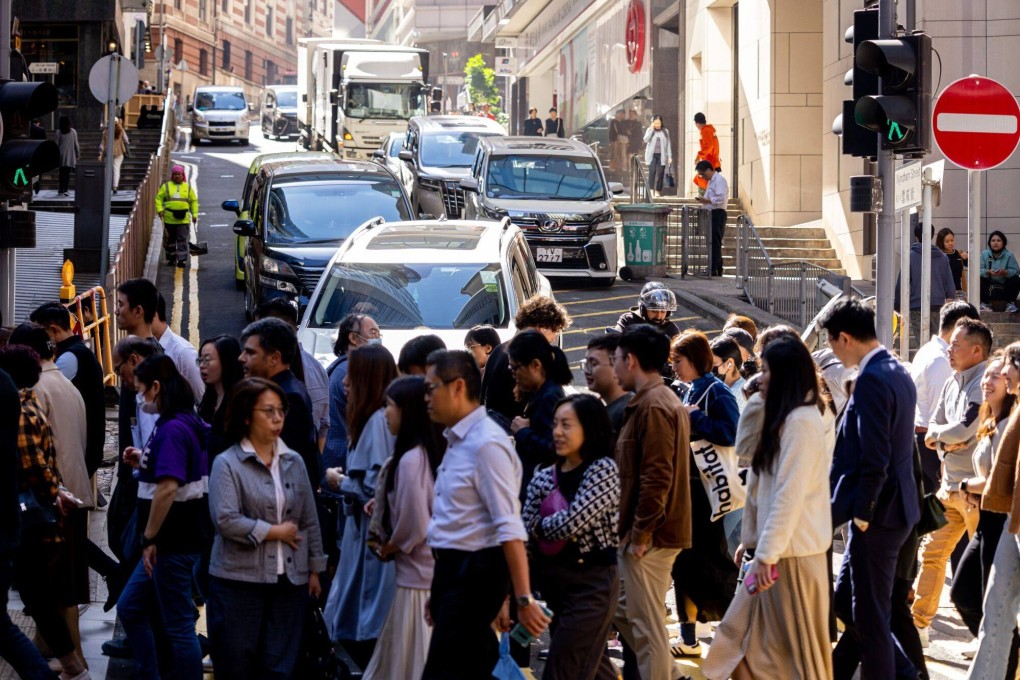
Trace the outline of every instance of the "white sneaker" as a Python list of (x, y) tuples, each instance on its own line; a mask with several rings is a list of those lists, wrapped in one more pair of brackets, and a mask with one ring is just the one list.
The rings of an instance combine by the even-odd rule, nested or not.
[(969, 646), (961, 651), (961, 655), (964, 659), (968, 660), (972, 660), (976, 657), (977, 646), (976, 641)]
[(930, 627), (917, 627), (918, 634), (920, 639), (922, 649), (923, 648), (929, 648), (930, 644), (930, 640), (929, 635)]
[(691, 657), (701, 658), (702, 654), (702, 646), (699, 640), (695, 645), (686, 645), (681, 638), (677, 638), (671, 641), (671, 646), (670, 650), (671, 654), (675, 659)]
[(696, 624), (696, 637), (700, 639), (709, 637), (713, 637), (715, 628), (711, 623), (705, 623), (698, 621)]
[(1013, 302), (1012, 302), (1007, 305), (1007, 306), (1005, 311), (1012, 314), (1012, 313), (1016, 313), (1020, 311)]
[(985, 303), (981, 303), (979, 309), (980, 312), (992, 312), (993, 310), (989, 305)]

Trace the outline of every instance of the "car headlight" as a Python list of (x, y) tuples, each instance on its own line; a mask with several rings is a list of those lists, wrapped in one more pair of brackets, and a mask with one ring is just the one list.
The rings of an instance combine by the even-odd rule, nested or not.
[(259, 279), (262, 286), (266, 288), (275, 289), (290, 294), (297, 295), (298, 293), (297, 287), (291, 282), (271, 278), (264, 276), (260, 276)]
[(352, 134), (345, 128), (343, 128), (342, 135), (342, 139), (345, 141), (353, 141), (354, 138)]
[(504, 217), (508, 215), (508, 212), (497, 209), (491, 209), (483, 205), (481, 208), (481, 213), (484, 218), (495, 220), (500, 220)]
[(194, 120), (197, 122), (205, 122), (205, 117), (202, 113), (198, 112), (194, 112)]
[(606, 211), (597, 215), (592, 218), (592, 224), (595, 229), (594, 233), (597, 235), (612, 234), (617, 231), (613, 213), (610, 211)]
[(276, 260), (263, 255), (261, 258), (261, 266), (263, 273), (269, 274), (281, 277), (297, 278), (296, 274), (293, 270), (287, 263)]

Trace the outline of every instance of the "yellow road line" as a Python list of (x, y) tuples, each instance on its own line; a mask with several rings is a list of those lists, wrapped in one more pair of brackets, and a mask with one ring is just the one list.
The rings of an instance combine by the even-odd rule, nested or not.
[(571, 318), (574, 319), (603, 315), (610, 315), (616, 317), (629, 310), (625, 309), (623, 310), (608, 310), (584, 313), (580, 314), (571, 314)]
[(636, 295), (632, 294), (627, 295), (617, 296), (605, 298), (598, 298), (578, 300), (568, 301), (563, 301), (557, 300), (558, 303), (565, 306), (580, 304), (586, 304), (626, 299), (634, 299)]
[(174, 333), (181, 335), (180, 331), (183, 314), (183, 290), (184, 280), (182, 268), (174, 266), (173, 278), (174, 282), (172, 319), (170, 325)]

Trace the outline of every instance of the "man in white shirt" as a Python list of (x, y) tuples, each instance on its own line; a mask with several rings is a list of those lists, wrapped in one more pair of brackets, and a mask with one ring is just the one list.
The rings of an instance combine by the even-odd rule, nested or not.
[(498, 658), (498, 643), (489, 626), (495, 619), (504, 630), (509, 626), (508, 594), (512, 582), (517, 604), (517, 619), (537, 638), (551, 622), (532, 597), (525, 545), (528, 536), (521, 519), (518, 495), (522, 474), (521, 463), (505, 430), (489, 417), (479, 401), (481, 375), (471, 353), (463, 350), (437, 350), (428, 357), (426, 380), (427, 407), (432, 420), (446, 426), (447, 449), (437, 473), (433, 513), (428, 532), (428, 543), (437, 557), (427, 613), (434, 627), (422, 680), (475, 680), (490, 677)]
[(168, 325), (166, 319), (166, 302), (161, 293), (157, 293), (157, 300), (156, 313), (152, 320), (151, 327), (153, 334), (163, 349), (165, 354), (173, 360), (174, 364), (194, 393), (196, 403), (200, 402), (205, 391), (205, 387), (198, 364), (198, 352), (192, 344), (174, 332)]
[(696, 199), (702, 204), (704, 210), (710, 211), (711, 217), (712, 241), (711, 275), (716, 276), (723, 276), (722, 256), (721, 252), (727, 216), (726, 209), (729, 191), (727, 183), (722, 174), (714, 169), (708, 160), (698, 161), (695, 169), (699, 177), (708, 182), (704, 195)]
[(931, 336), (930, 340), (919, 348), (909, 368), (910, 374), (917, 390), (917, 403), (914, 417), (915, 433), (921, 458), (923, 487), (926, 494), (936, 492), (941, 482), (941, 462), (936, 452), (926, 447), (924, 442), (929, 423), (935, 413), (943, 387), (953, 373), (949, 360), (949, 341), (956, 323), (962, 318), (979, 319), (977, 308), (967, 302), (952, 300), (943, 305), (940, 312), (939, 334)]

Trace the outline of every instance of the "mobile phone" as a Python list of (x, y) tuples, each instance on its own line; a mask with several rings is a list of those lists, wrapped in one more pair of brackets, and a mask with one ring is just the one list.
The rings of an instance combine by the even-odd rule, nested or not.
[[(521, 623), (517, 623), (510, 632), (510, 637), (516, 642), (523, 647), (527, 647), (535, 638), (525, 626)], [(553, 618), (553, 611), (547, 607), (545, 603), (536, 601), (537, 605), (541, 606), (542, 610), (548, 617)]]
[[(751, 572), (748, 572), (744, 580), (744, 584), (747, 591), (751, 596), (757, 594), (758, 590), (755, 573)], [(775, 565), (771, 565), (770, 574), (774, 582), (779, 578), (778, 566), (774, 564)]]

